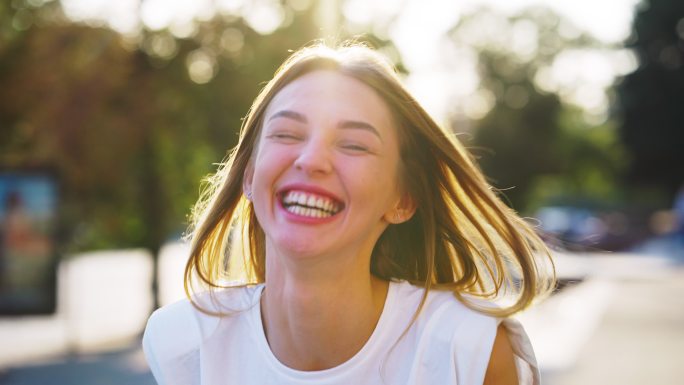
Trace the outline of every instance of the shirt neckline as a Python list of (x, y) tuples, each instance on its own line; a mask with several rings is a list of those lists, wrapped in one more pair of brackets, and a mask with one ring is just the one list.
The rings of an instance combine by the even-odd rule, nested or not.
[(304, 371), (291, 368), (279, 361), (272, 351), (266, 338), (261, 317), (261, 307), (259, 301), (266, 284), (259, 285), (255, 291), (253, 299), (255, 304), (250, 311), (250, 325), (257, 344), (257, 349), (261, 352), (269, 366), (278, 373), (293, 379), (302, 380), (317, 380), (324, 379), (329, 380), (334, 377), (348, 373), (363, 362), (368, 362), (366, 358), (376, 352), (378, 348), (383, 345), (381, 342), (388, 329), (387, 324), (391, 322), (398, 283), (390, 280), (387, 295), (382, 312), (374, 330), (369, 338), (363, 346), (356, 354), (346, 361), (337, 366), (327, 369), (315, 371)]

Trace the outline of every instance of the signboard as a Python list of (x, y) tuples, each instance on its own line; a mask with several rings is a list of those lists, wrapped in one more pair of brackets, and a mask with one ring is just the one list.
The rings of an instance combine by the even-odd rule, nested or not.
[(0, 171), (0, 315), (48, 314), (54, 312), (56, 300), (56, 243), (58, 190), (55, 176), (49, 172), (35, 171)]

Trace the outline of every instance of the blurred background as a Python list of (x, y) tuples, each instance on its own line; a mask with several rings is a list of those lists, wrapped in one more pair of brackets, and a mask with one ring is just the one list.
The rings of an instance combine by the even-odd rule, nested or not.
[(183, 298), (182, 271), (189, 248), (180, 241), (191, 206), (198, 197), (201, 182), (236, 143), (241, 122), (258, 91), (290, 52), (316, 39), (357, 37), (382, 51), (400, 69), (406, 84), (438, 122), (458, 133), (510, 206), (535, 223), (554, 249), (561, 286), (549, 300), (520, 315), (534, 344), (545, 384), (681, 384), (684, 373), (684, 3), (679, 0), (467, 0), (449, 1), (427, 0), (1, 0), (0, 13), (0, 384), (154, 384), (138, 344), (147, 318), (154, 308)]

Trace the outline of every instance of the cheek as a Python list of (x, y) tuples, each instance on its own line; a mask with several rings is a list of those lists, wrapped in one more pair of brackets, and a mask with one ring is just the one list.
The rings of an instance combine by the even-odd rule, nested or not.
[(276, 146), (263, 146), (260, 150), (256, 157), (255, 164), (255, 169), (254, 173), (256, 178), (258, 179), (277, 173), (287, 164), (290, 157), (286, 151)]
[(379, 201), (384, 202), (398, 194), (398, 181), (396, 177), (396, 173), (390, 168), (384, 165), (370, 166), (366, 164), (362, 167), (357, 168), (348, 174), (348, 180), (354, 184), (355, 190), (364, 193), (369, 201)]
[(268, 215), (268, 213), (273, 206), (278, 182), (282, 176), (286, 173), (292, 161), (292, 157), (291, 153), (275, 146), (263, 146), (260, 151), (255, 160), (254, 171), (252, 181), (252, 187), (254, 196), (253, 203), (258, 216)]

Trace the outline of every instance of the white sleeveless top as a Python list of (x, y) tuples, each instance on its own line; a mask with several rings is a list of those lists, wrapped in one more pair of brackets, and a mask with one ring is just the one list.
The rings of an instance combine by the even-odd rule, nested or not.
[[(372, 335), (359, 352), (347, 361), (336, 367), (319, 371), (298, 371), (283, 365), (270, 350), (262, 325), (259, 302), (264, 285), (230, 289), (216, 293), (213, 302), (208, 295), (199, 296), (197, 300), (202, 306), (211, 310), (238, 312), (228, 316), (217, 317), (198, 312), (187, 299), (154, 311), (148, 322), (143, 339), (143, 347), (151, 370), (159, 385), (295, 384), (299, 385), (314, 384), (439, 384), (482, 385), (499, 323), (505, 324), (515, 354), (520, 384), (539, 385), (539, 373), (531, 345), (521, 325), (513, 319), (496, 319), (471, 310), (458, 301), (450, 292), (431, 290), (421, 313), (405, 335), (401, 337), (419, 305), (424, 289), (405, 282), (391, 282), (382, 314)], [(354, 322), (353, 315), (349, 314), (349, 322)]]

